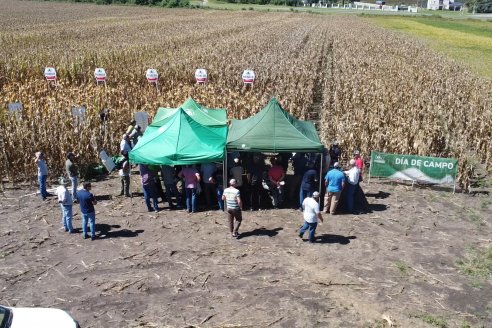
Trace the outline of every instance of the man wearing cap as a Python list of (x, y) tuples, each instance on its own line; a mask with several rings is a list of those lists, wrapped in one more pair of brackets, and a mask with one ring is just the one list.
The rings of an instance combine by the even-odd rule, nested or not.
[(71, 191), (72, 199), (77, 202), (77, 196), (76, 194), (77, 190), (77, 186), (78, 168), (74, 162), (75, 162), (75, 154), (72, 152), (68, 152), (67, 155), (67, 159), (65, 163), (66, 172), (71, 182)]
[(239, 236), (238, 231), (242, 221), (242, 208), (243, 206), (240, 195), (240, 191), (236, 187), (237, 183), (235, 179), (231, 179), (229, 183), (230, 187), (225, 189), (223, 192), (222, 199), (226, 202), (228, 217), (229, 225), (229, 229), (232, 237), (236, 238)]
[(347, 181), (346, 200), (347, 211), (350, 213), (354, 213), (355, 193), (357, 189), (359, 182), (359, 176), (360, 172), (355, 164), (355, 160), (351, 159), (349, 163), (350, 169), (344, 172), (347, 177)]
[(63, 177), (59, 177), (59, 185), (56, 190), (58, 201), (60, 205), (62, 213), (62, 219), (63, 227), (66, 232), (73, 233), (72, 218), (73, 218), (72, 213), (73, 199), (71, 193), (67, 190), (66, 186), (67, 182)]
[(302, 238), (306, 230), (309, 229), (309, 242), (314, 244), (315, 240), (315, 231), (317, 227), (318, 221), (319, 220), (323, 223), (323, 219), (319, 209), (319, 196), (320, 198), (319, 192), (315, 191), (312, 196), (305, 199), (302, 204), (304, 220), (304, 224), (299, 231), (299, 237)]
[(324, 212), (333, 215), (335, 214), (342, 190), (345, 184), (345, 177), (344, 173), (340, 169), (340, 164), (336, 161), (333, 168), (328, 171), (325, 177), (325, 181), (326, 191), (324, 199)]

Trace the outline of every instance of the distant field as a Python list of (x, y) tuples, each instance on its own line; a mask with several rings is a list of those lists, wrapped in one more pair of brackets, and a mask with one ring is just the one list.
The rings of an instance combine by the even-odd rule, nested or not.
[(492, 79), (492, 21), (446, 19), (437, 17), (418, 17), (410, 18), (379, 16), (370, 16), (370, 20), (384, 27), (397, 30), (420, 37), (428, 41), (430, 46), (435, 49), (450, 56), (456, 60), (463, 63), (479, 74)]

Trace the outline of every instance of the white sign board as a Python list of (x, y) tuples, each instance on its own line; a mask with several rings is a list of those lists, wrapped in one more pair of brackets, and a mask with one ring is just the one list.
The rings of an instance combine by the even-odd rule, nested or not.
[(148, 125), (148, 122), (149, 116), (147, 112), (136, 112), (134, 115), (137, 126), (138, 124), (141, 128), (141, 130), (143, 133)]
[(195, 73), (195, 78), (197, 83), (207, 83), (208, 81), (208, 74), (206, 69), (197, 69)]
[(99, 156), (103, 164), (109, 172), (113, 171), (116, 165), (115, 164), (111, 157), (109, 157), (107, 153), (103, 150), (101, 152), (100, 150)]
[(255, 75), (254, 71), (250, 70), (245, 70), (242, 75), (242, 79), (244, 84), (253, 84), (255, 80)]
[(44, 75), (47, 81), (55, 81), (57, 80), (57, 76), (55, 68), (51, 67), (46, 67), (44, 71)]
[(158, 73), (156, 69), (147, 69), (146, 74), (147, 81), (151, 83), (156, 83), (157, 85), (158, 77)]
[(72, 106), (72, 115), (74, 119), (75, 124), (78, 125), (82, 124), (84, 122), (86, 113), (86, 107), (84, 106)]
[(104, 68), (96, 68), (94, 74), (97, 84), (99, 82), (105, 82), (107, 77), (106, 73)]

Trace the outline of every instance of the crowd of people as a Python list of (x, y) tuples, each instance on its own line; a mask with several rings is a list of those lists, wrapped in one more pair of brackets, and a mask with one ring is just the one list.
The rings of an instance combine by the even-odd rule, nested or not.
[[(336, 141), (322, 154), (296, 153), (281, 153), (268, 156), (262, 153), (228, 153), (228, 161), (224, 163), (208, 163), (180, 166), (158, 166), (139, 164), (138, 169), (145, 203), (148, 211), (157, 212), (161, 210), (158, 203), (167, 204), (170, 210), (185, 209), (190, 213), (195, 213), (201, 210), (216, 210), (227, 211), (232, 236), (236, 238), (242, 218), (241, 211), (246, 208), (252, 211), (270, 208), (276, 209), (285, 207), (296, 208), (304, 212), (304, 224), (299, 233), (300, 237), (309, 229), (309, 241), (313, 241), (318, 220), (322, 220), (321, 212), (334, 215), (338, 212), (342, 191), (346, 212), (353, 213), (355, 194), (361, 180), (364, 163), (358, 151), (353, 151), (353, 158), (349, 160), (346, 170), (341, 166), (342, 150)], [(56, 191), (62, 214), (62, 226), (68, 233), (73, 233), (72, 218), (72, 205), (78, 201), (82, 215), (82, 230), (84, 238), (88, 238), (87, 231), (87, 223), (90, 227), (91, 239), (95, 239), (95, 210), (96, 200), (91, 191), (91, 183), (84, 182), (81, 189), (77, 191), (79, 172), (76, 153), (68, 152), (65, 161), (66, 177), (59, 178), (59, 186)], [(140, 127), (132, 120), (122, 139), (120, 145), (121, 160), (118, 165), (118, 172), (121, 182), (120, 196), (132, 197), (131, 178), (132, 166), (134, 171), (138, 168), (130, 163), (128, 155), (142, 135)], [(35, 161), (38, 169), (38, 178), (40, 195), (43, 200), (47, 198), (46, 184), (48, 169), (45, 156), (42, 152), (37, 152)], [(320, 199), (324, 193), (324, 207), (320, 211)], [(224, 189), (224, 181), (229, 181), (229, 187)], [(324, 188), (320, 188), (320, 177), (324, 182)], [(70, 188), (66, 187), (70, 180)]]

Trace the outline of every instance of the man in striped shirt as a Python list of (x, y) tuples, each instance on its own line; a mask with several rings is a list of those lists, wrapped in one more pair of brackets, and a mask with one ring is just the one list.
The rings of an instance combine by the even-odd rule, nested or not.
[(237, 183), (235, 179), (231, 179), (229, 183), (230, 183), (230, 187), (225, 189), (223, 192), (222, 198), (226, 203), (230, 230), (232, 237), (237, 238), (238, 236), (238, 230), (241, 224), (242, 220), (242, 209), (243, 205), (240, 196), (240, 191), (236, 187)]

